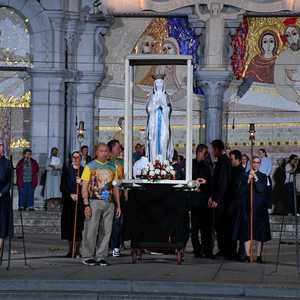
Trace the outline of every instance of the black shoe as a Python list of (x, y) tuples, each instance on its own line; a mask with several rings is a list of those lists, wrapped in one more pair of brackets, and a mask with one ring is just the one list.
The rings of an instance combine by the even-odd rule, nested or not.
[(216, 258), (214, 254), (210, 253), (208, 253), (204, 255), (205, 257), (206, 258), (211, 259), (215, 259)]
[(221, 251), (220, 251), (216, 253), (215, 256), (216, 259), (225, 259), (225, 256), (223, 252)]
[(71, 258), (72, 257), (72, 253), (70, 252), (69, 252), (64, 256), (67, 258)]
[(97, 265), (102, 266), (108, 266), (109, 264), (106, 260), (102, 259), (103, 260), (97, 261)]
[(29, 211), (35, 211), (35, 209), (33, 208), (29, 208)]
[(21, 207), (17, 210), (19, 211), (23, 211), (26, 210), (22, 207)]
[(245, 255), (241, 255), (238, 257), (238, 261), (242, 262), (246, 262), (247, 258)]
[(263, 264), (264, 263), (262, 259), (262, 256), (257, 256), (256, 260), (256, 264), (257, 263)]
[(195, 258), (201, 258), (203, 256), (202, 253), (199, 252), (195, 252), (194, 255)]
[(96, 260), (92, 258), (88, 259), (86, 259), (82, 261), (83, 264), (91, 266), (94, 266), (98, 264)]
[(245, 262), (250, 262), (251, 260), (250, 261), (250, 256), (245, 256)]

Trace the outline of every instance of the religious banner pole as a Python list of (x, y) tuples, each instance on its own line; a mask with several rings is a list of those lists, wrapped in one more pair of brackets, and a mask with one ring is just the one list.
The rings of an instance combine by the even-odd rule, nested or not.
[[(253, 256), (253, 230), (254, 232), (253, 223), (254, 225), (253, 218), (253, 178), (251, 178), (250, 185), (250, 261), (252, 262), (254, 261)], [(254, 172), (253, 171), (253, 163), (252, 165), (253, 157), (253, 152), (255, 137), (255, 125), (254, 123), (250, 123), (249, 126), (249, 139), (251, 143), (250, 162), (250, 173)]]

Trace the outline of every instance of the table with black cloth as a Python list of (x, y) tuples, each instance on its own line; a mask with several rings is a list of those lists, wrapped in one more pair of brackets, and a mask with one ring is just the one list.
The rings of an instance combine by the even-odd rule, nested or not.
[(127, 233), (128, 237), (131, 241), (132, 254), (133, 262), (137, 261), (135, 256), (139, 256), (144, 249), (162, 252), (163, 253), (176, 253), (177, 261), (180, 265), (183, 254), (183, 250), (189, 237), (188, 193), (182, 190), (170, 186), (150, 184), (149, 185), (137, 188), (131, 188), (128, 193), (127, 220)]

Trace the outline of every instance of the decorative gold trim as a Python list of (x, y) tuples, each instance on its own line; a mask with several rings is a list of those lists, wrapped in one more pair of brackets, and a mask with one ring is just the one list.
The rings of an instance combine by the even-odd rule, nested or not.
[[(276, 128), (285, 127), (300, 127), (300, 122), (280, 122), (276, 123), (261, 123), (255, 124), (256, 128), (269, 128), (278, 127)], [(248, 129), (249, 127), (249, 123), (241, 123), (239, 124), (235, 124), (235, 128), (242, 129)], [(230, 124), (226, 125), (224, 125), (225, 128), (230, 129), (232, 125)]]
[(18, 138), (20, 139), (15, 139), (11, 141), (10, 146), (11, 149), (20, 149), (29, 148), (30, 146), (30, 142), (23, 138)]
[(11, 97), (1, 94), (0, 95), (0, 108), (30, 108), (31, 104), (31, 98), (32, 96), (31, 91), (27, 91), (24, 95), (20, 97), (10, 96)]
[[(261, 141), (257, 140), (259, 141), (255, 141), (255, 146), (278, 146), (276, 147), (283, 146), (300, 146), (300, 140), (290, 141), (286, 141), (282, 140), (278, 141)], [(235, 147), (241, 147), (250, 146), (250, 142), (230, 142), (228, 143), (227, 143), (230, 148)]]
[[(278, 146), (276, 147), (285, 146), (300, 146), (300, 140), (298, 141), (284, 141), (280, 140), (282, 141), (255, 141), (255, 146), (267, 146), (265, 147), (272, 146)], [(250, 142), (230, 142), (226, 144), (231, 148), (238, 147), (250, 147)], [(184, 143), (177, 143), (174, 145), (176, 149), (180, 149), (185, 148), (186, 144)], [(197, 146), (195, 145), (197, 144), (193, 144), (193, 147)]]
[[(275, 85), (270, 85), (270, 87), (266, 87), (260, 86), (253, 84), (250, 89), (251, 92), (262, 94), (260, 93), (267, 94), (274, 96), (280, 96), (280, 95), (277, 90), (276, 91)], [(300, 93), (298, 90), (297, 92), (300, 97)]]
[[(115, 132), (120, 131), (120, 127), (116, 126), (96, 126), (95, 129), (96, 131), (105, 132)], [(171, 128), (174, 129), (186, 129), (186, 126), (184, 125), (171, 125)], [(145, 126), (134, 126), (133, 129), (137, 131), (142, 131), (146, 130)], [(199, 125), (193, 125), (193, 129), (196, 129), (205, 128), (205, 124), (201, 125), (197, 124)]]
[[(283, 127), (300, 127), (300, 122), (278, 122), (274, 123), (259, 123), (255, 124), (256, 128), (271, 128), (278, 127), (276, 128)], [(96, 131), (105, 132), (117, 132), (121, 129), (117, 126), (96, 126), (95, 129)], [(248, 129), (249, 127), (249, 123), (241, 123), (239, 124), (235, 124), (235, 128), (238, 129)], [(182, 130), (186, 129), (186, 125), (172, 125), (171, 128), (174, 129)], [(193, 125), (193, 129), (205, 129), (205, 124), (200, 125), (198, 123), (197, 125)], [(145, 130), (145, 126), (134, 126), (133, 129), (137, 131), (140, 131)], [(229, 124), (223, 126), (224, 128), (231, 129), (232, 125), (231, 126), (231, 121), (229, 121)]]

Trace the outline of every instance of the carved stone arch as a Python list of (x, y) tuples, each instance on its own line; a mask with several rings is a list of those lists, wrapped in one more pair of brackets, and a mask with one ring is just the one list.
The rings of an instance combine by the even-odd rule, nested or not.
[(14, 9), (18, 13), (29, 20), (29, 24), (31, 29), (30, 36), (30, 46), (32, 58), (33, 68), (45, 68), (52, 67), (53, 61), (54, 48), (53, 37), (53, 30), (49, 19), (41, 5), (35, 0), (0, 0), (0, 6), (5, 6), (5, 7)]

